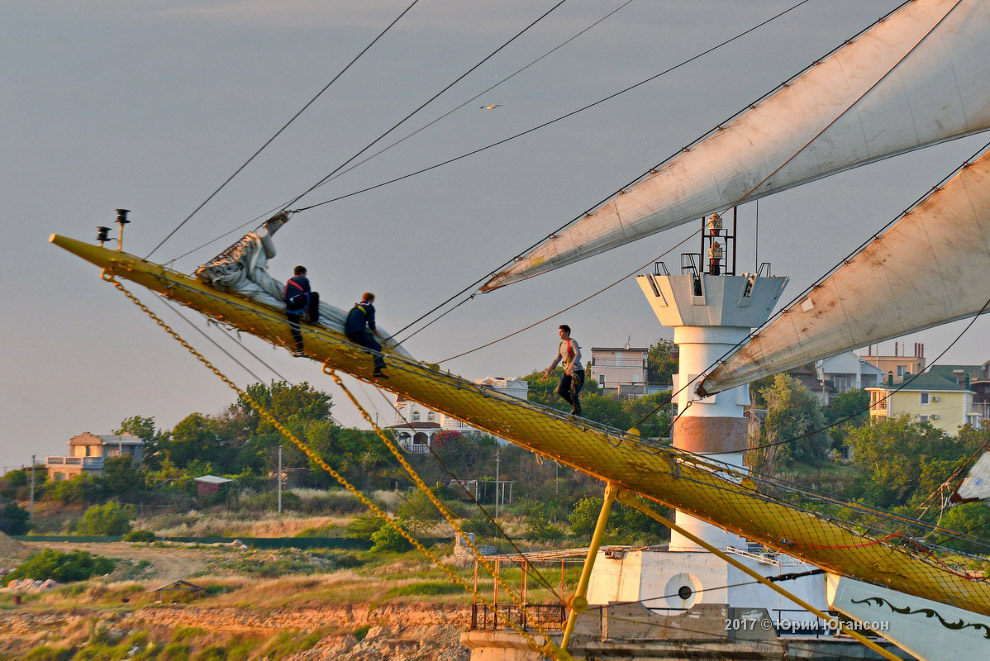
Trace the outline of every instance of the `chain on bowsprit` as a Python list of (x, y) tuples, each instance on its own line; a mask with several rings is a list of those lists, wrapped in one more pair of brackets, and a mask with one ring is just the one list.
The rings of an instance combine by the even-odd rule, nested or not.
[[(440, 559), (348, 481), (248, 394), (238, 386), (117, 280), (112, 273), (104, 271), (100, 277), (110, 283), (150, 317), (160, 327), (221, 380), (232, 389), (259, 414), (312, 461), (330, 475), (344, 488), (351, 493), (375, 515), (399, 534), (454, 582), (468, 591), (472, 591), (472, 587), (443, 563)], [(543, 651), (558, 659), (567, 659), (571, 657), (565, 651), (558, 648), (547, 633), (540, 628), (540, 632), (547, 641), (542, 646), (527, 632), (509, 619), (510, 626), (526, 639), (535, 650)], [(480, 551), (471, 543), (473, 551), (480, 556)], [(478, 599), (486, 605), (491, 606), (482, 596)], [(409, 477), (419, 478), (413, 471)], [(409, 472), (413, 470), (403, 461)], [(488, 563), (483, 564), (491, 572)], [(434, 495), (426, 488), (428, 495)], [(353, 396), (345, 389), (353, 401)], [(381, 437), (380, 430), (374, 427)], [(366, 412), (359, 407), (367, 418)], [(498, 579), (492, 571), (493, 578)]]

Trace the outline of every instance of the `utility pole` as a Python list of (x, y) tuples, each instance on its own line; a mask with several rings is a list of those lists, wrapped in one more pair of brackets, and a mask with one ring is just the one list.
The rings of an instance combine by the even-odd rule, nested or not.
[(496, 439), (496, 454), (495, 458), (496, 468), (496, 477), (495, 481), (496, 483), (495, 487), (496, 491), (495, 496), (495, 519), (497, 519), (499, 515), (499, 462), (500, 462), (498, 441)]
[(277, 514), (281, 516), (282, 508), (282, 448), (281, 443), (279, 443), (278, 450), (278, 460), (277, 483)]
[(31, 467), (30, 501), (30, 519), (33, 524), (34, 499), (35, 493), (35, 476), (36, 456), (32, 454)]

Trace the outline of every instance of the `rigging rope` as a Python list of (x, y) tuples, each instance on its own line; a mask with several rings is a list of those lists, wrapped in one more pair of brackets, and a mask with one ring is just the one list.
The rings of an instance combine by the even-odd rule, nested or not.
[[(316, 465), (320, 467), (361, 501), (374, 514), (423, 554), (455, 583), (461, 585), (467, 591), (472, 591), (471, 586), (407, 531), (327, 463), (310, 447), (303, 442), (246, 392), (232, 381), (127, 289), (111, 274), (104, 271), (101, 277), (113, 285), (152, 319), (158, 325), (234, 391), (261, 416), (302, 452)], [(545, 637), (546, 643), (542, 646), (524, 630), (510, 622), (511, 626), (537, 650), (543, 650), (556, 658), (559, 651), (548, 634), (540, 627), (539, 632)], [(435, 496), (425, 486), (405, 460), (400, 457), (400, 461), (421, 488), (434, 500)], [(370, 423), (370, 418), (350, 392), (345, 388), (333, 370), (324, 369), (333, 376)], [(518, 597), (515, 591), (493, 574), (494, 579), (514, 598)], [(375, 424), (374, 429), (381, 439), (392, 449), (392, 444)], [(478, 559), (488, 568), (479, 550), (469, 542)], [(434, 502), (445, 517), (452, 516), (442, 505)]]
[(496, 49), (431, 97), (373, 141), (356, 153), (326, 176), (297, 196), (292, 199), (284, 206), (288, 207), (323, 184), (363, 153), (379, 142), (429, 104), (466, 77), (517, 39), (559, 7), (568, 0), (559, 0), (556, 4)]
[(297, 112), (272, 136), (260, 147), (232, 174), (163, 239), (144, 257), (148, 260), (153, 254), (210, 201), (231, 181), (284, 131), (328, 89), (362, 56), (378, 41), (407, 13), (420, 1), (413, 0), (411, 4), (404, 10), (339, 72), (312, 98)]
[[(689, 58), (661, 72), (601, 99), (551, 120), (499, 141), (417, 171), (366, 188), (319, 203), (299, 208), (297, 212), (314, 208), (378, 188), (435, 169), (500, 145), (538, 130), (606, 102), (690, 63), (754, 31), (809, 2), (809, 0), (802, 1), (744, 31)], [(396, 332), (397, 336), (468, 291), (472, 290), (477, 286), (506, 266), (519, 259), (525, 253), (534, 248), (546, 239), (541, 239), (450, 297), (431, 309)], [(547, 238), (562, 230), (611, 197), (641, 178), (634, 180), (611, 195), (603, 199), (550, 234)], [(674, 155), (684, 150), (680, 149)]]
[[(493, 525), (498, 532), (518, 554), (525, 556), (525, 554), (499, 523), (481, 504), (474, 495), (464, 485), (464, 481), (455, 474), (436, 452), (432, 443), (427, 442), (427, 449), (436, 462), (440, 465), (489, 522)], [(533, 569), (539, 582), (557, 599), (563, 603), (564, 599), (541, 573), (534, 567)], [(402, 415), (398, 408), (389, 404), (397, 415)], [(388, 402), (387, 398), (381, 390), (377, 390), (382, 397)], [(407, 424), (410, 420), (402, 416)]]
[[(367, 187), (317, 203), (301, 207), (292, 211), (298, 212), (312, 209), (368, 192), (450, 164), (524, 136), (604, 103), (678, 69), (745, 36), (809, 2), (811, 0), (802, 0), (802, 1), (750, 28), (662, 71), (639, 82), (587, 105), (524, 131), (450, 159), (445, 160), (422, 169)], [(269, 212), (240, 225), (200, 245), (172, 260), (180, 259), (207, 246), (256, 222), (261, 218), (271, 214)], [(466, 289), (459, 292), (430, 311), (426, 316), (480, 283), (506, 265), (510, 264), (513, 260), (509, 260), (475, 282)], [(333, 171), (324, 180), (329, 180), (352, 169), (365, 161), (364, 160), (347, 170), (341, 171), (347, 164), (345, 163)], [(388, 134), (381, 135), (375, 142), (370, 144), (348, 161), (348, 163), (365, 151)], [(561, 231), (585, 214), (583, 213), (556, 230)], [(287, 208), (292, 202), (288, 202), (271, 211)], [(541, 243), (537, 242), (528, 248), (524, 249), (520, 254), (524, 253)], [(553, 52), (552, 50), (529, 65), (516, 72), (520, 72), (543, 57)], [(420, 320), (421, 318), (409, 324), (399, 332), (404, 330)], [(624, 188), (639, 180), (640, 177), (623, 187)], [(311, 189), (323, 184), (323, 180)], [(294, 199), (299, 200), (306, 192)], [(677, 151), (674, 155), (680, 153), (683, 149)], [(602, 202), (608, 199), (604, 198)]]
[[(530, 329), (582, 304), (617, 285), (638, 272), (661, 259), (674, 250), (678, 248), (699, 232), (694, 232), (650, 261), (601, 289), (582, 299), (564, 308), (513, 332), (484, 344), (439, 361), (437, 364), (442, 364), (486, 348)], [(461, 305), (467, 302), (468, 298), (408, 336), (403, 341), (407, 340), (445, 316)]]

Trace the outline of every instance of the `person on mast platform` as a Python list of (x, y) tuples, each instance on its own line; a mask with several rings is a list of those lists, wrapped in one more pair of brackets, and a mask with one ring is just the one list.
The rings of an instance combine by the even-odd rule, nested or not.
[(559, 325), (559, 336), (561, 340), (557, 354), (553, 361), (544, 373), (542, 380), (546, 381), (554, 368), (562, 361), (564, 369), (563, 375), (555, 392), (571, 405), (571, 414), (580, 416), (582, 411), (579, 399), (579, 393), (583, 386), (585, 378), (585, 372), (581, 363), (581, 356), (579, 344), (570, 335), (571, 329), (567, 324)]
[(373, 336), (378, 333), (375, 321), (375, 310), (373, 304), (376, 296), (370, 292), (365, 292), (362, 296), (361, 302), (355, 304), (348, 314), (345, 325), (345, 333), (351, 341), (370, 350), (374, 360), (374, 371), (373, 376), (379, 378), (388, 378), (382, 370), (387, 367), (381, 354), (381, 345)]
[(294, 276), (287, 281), (283, 293), (287, 318), (295, 345), (292, 356), (303, 356), (303, 340), (300, 328), (300, 320), (304, 314), (310, 323), (318, 323), (319, 317), (319, 293), (311, 291), (311, 287), (307, 276), (307, 269), (303, 266), (296, 266), (294, 270)]

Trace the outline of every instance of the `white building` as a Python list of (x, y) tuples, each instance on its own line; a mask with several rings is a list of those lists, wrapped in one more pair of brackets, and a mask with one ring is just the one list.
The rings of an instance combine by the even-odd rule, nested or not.
[(835, 393), (840, 394), (853, 389), (864, 389), (882, 384), (885, 377), (884, 371), (850, 351), (816, 362), (816, 369), (819, 380), (831, 381)]
[[(436, 412), (418, 403), (397, 395), (394, 404), (396, 415), (392, 427), (398, 440), (404, 449), (413, 453), (428, 453), (434, 438), (440, 431), (454, 431), (462, 433), (477, 433), (478, 430), (461, 421), (441, 413)], [(487, 377), (474, 382), (496, 392), (524, 400), (528, 400), (528, 384), (525, 380), (517, 378), (508, 379), (500, 377)]]
[(627, 385), (645, 386), (647, 377), (647, 368), (648, 348), (634, 348), (627, 344), (623, 347), (591, 347), (591, 359), (587, 367), (589, 374), (588, 378), (597, 382), (600, 389), (606, 393), (618, 393), (621, 386)]

